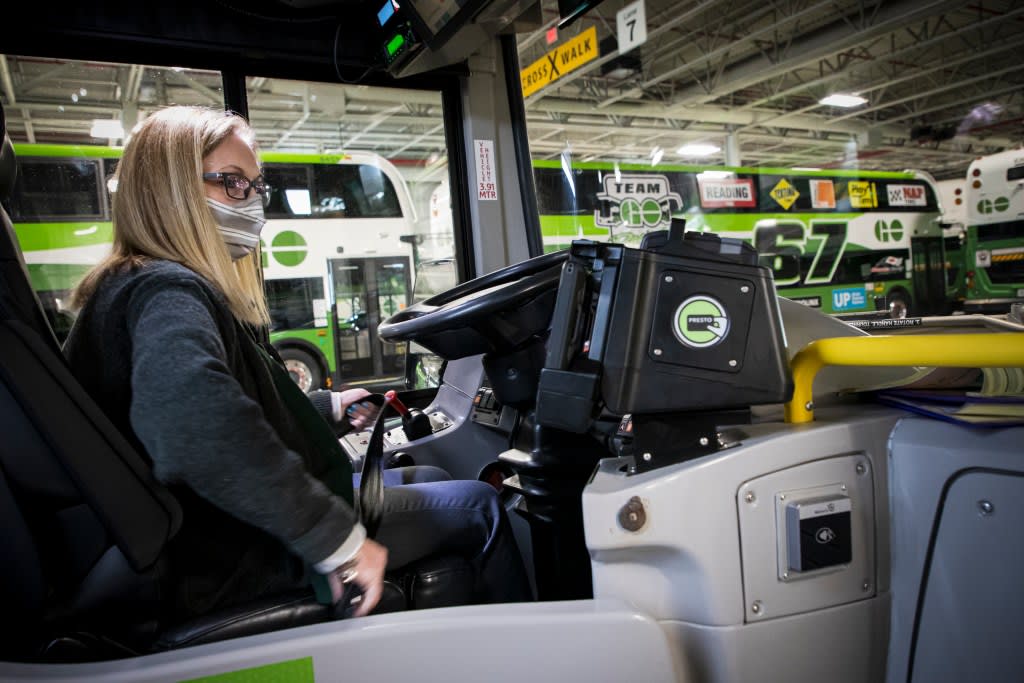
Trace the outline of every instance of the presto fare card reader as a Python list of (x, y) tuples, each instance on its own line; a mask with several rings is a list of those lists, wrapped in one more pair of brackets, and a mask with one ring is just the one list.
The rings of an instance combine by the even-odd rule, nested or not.
[(783, 332), (771, 270), (758, 264), (758, 253), (746, 242), (683, 230), (684, 221), (674, 219), (671, 230), (648, 234), (640, 249), (605, 243), (575, 241), (562, 271), (545, 362), (538, 387), (536, 412), (538, 424), (574, 432), (586, 432), (602, 409), (618, 415), (631, 414), (638, 471), (709, 453), (718, 448), (717, 425), (748, 422), (750, 405), (785, 402), (793, 394)]

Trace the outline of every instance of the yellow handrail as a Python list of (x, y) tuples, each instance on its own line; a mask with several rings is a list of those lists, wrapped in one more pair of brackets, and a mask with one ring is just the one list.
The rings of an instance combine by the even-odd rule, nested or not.
[(793, 423), (813, 422), (812, 384), (818, 371), (826, 365), (867, 366), (978, 367), (1024, 367), (1024, 334), (995, 334), (947, 334), (900, 336), (864, 336), (820, 339), (809, 343), (794, 356), (790, 363), (794, 384), (793, 398), (785, 405), (785, 421)]

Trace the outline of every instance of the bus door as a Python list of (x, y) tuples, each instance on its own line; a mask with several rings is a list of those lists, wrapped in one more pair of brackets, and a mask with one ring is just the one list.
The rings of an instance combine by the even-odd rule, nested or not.
[(405, 256), (389, 257), (343, 258), (328, 260), (333, 298), (333, 313), (336, 322), (335, 345), (337, 360), (337, 382), (348, 383), (371, 377), (383, 377), (391, 379), (404, 375), (404, 344), (385, 344), (378, 338), (377, 329), (379, 323), (410, 304), (411, 280), (409, 259)]
[(914, 292), (914, 314), (943, 314), (947, 312), (946, 283), (944, 241), (941, 235), (934, 236), (916, 236), (911, 238), (912, 270), (912, 285)]

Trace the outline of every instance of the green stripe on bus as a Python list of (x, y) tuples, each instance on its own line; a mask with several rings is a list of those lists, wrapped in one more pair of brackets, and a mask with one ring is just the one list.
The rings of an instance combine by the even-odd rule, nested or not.
[[(111, 147), (84, 145), (59, 145), (24, 143), (17, 143), (13, 145), (17, 157), (83, 158), (120, 158), (123, 154), (123, 147)], [(351, 155), (343, 153), (331, 154), (309, 154), (265, 151), (260, 153), (260, 157), (264, 162), (297, 163), (336, 164), (352, 159)]]
[(581, 235), (608, 235), (608, 229), (595, 227), (593, 214), (576, 216), (572, 215), (562, 216), (545, 215), (540, 217), (542, 236), (547, 237), (556, 237), (573, 238)]
[[(769, 167), (716, 167), (712, 169), (748, 174), (818, 177), (837, 177), (895, 179), (913, 179), (915, 174), (903, 172), (891, 172), (843, 169), (825, 169), (817, 171), (796, 171), (792, 169)], [(108, 158), (121, 158), (124, 148), (81, 145), (58, 145), (15, 143), (14, 148), (17, 156)], [(352, 159), (351, 155), (343, 153), (333, 154), (310, 154), (262, 151), (259, 157), (265, 162), (335, 164)], [(618, 165), (619, 171), (635, 171), (658, 172), (664, 171), (695, 172), (707, 171), (713, 167), (698, 165), (661, 165), (654, 167), (648, 165), (623, 163)], [(575, 162), (572, 169), (612, 171), (613, 165), (606, 162)], [(561, 168), (561, 160), (534, 160), (531, 164), (536, 168)]]
[(113, 240), (112, 223), (99, 221), (95, 222), (57, 223), (19, 223), (14, 225), (15, 232), (23, 252), (27, 252), (110, 244)]
[(315, 679), (312, 657), (297, 659), (266, 665), (195, 678), (181, 681), (180, 683), (314, 683)]
[(309, 154), (265, 151), (260, 153), (261, 160), (265, 162), (278, 163), (302, 163), (325, 164), (336, 164), (353, 159), (350, 155), (342, 153), (338, 154)]
[(752, 213), (742, 214), (702, 213), (686, 214), (687, 227), (695, 229), (706, 226), (713, 231), (752, 231), (756, 222), (764, 220), (790, 221), (797, 220), (803, 222), (814, 220), (825, 220), (834, 221), (851, 220), (861, 217), (868, 212), (848, 213), (830, 213), (826, 214), (799, 212), (801, 213)]
[[(911, 280), (900, 279), (886, 281), (866, 284), (858, 282), (790, 287), (776, 287), (777, 294), (784, 297), (799, 300), (818, 298), (820, 306), (815, 308), (826, 314), (847, 313), (869, 313), (877, 310), (875, 300), (885, 300), (893, 289), (900, 288), (910, 290), (912, 286)], [(855, 289), (863, 286), (865, 294), (865, 300), (864, 305), (856, 308), (838, 309), (834, 308), (832, 298), (833, 291), (840, 290)]]
[[(850, 220), (863, 216), (864, 212), (858, 213), (840, 213), (824, 214), (810, 213), (786, 214), (782, 213), (712, 214), (687, 214), (683, 216), (691, 229), (698, 229), (706, 226), (712, 231), (735, 232), (752, 232), (755, 222), (762, 220), (838, 220)], [(583, 236), (598, 235), (608, 235), (608, 229), (595, 226), (593, 213), (579, 215), (541, 215), (540, 220), (542, 236), (548, 238), (571, 238), (580, 236), (580, 230)]]
[[(815, 171), (796, 171), (792, 169), (768, 167), (736, 167), (688, 165), (663, 165), (653, 166), (642, 164), (623, 163), (618, 165), (619, 171), (642, 171), (653, 173), (666, 171), (699, 173), (710, 170), (759, 175), (773, 175), (819, 177), (842, 177), (888, 179), (915, 179), (914, 173), (839, 169), (830, 169)], [(574, 162), (571, 169), (613, 171), (614, 166), (606, 162)], [(562, 168), (561, 160), (535, 160), (532, 165), (536, 168)]]
[(80, 158), (118, 158), (122, 156), (123, 148), (83, 145), (59, 145), (24, 143), (14, 143), (14, 149), (16, 156), (35, 157)]

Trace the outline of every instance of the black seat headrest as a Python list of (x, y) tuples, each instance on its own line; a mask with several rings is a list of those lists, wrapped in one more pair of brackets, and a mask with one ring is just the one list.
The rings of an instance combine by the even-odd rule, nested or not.
[(0, 146), (0, 199), (5, 199), (9, 197), (13, 189), (17, 173), (17, 167), (12, 143), (7, 133), (5, 117), (2, 105), (0, 105), (0, 137), (2, 137), (2, 146)]
[[(31, 286), (28, 271), (9, 215), (4, 204), (0, 204), (0, 314), (6, 319), (20, 320), (33, 327), (57, 355), (61, 355), (60, 347), (38, 298)], [(4, 111), (0, 104), (0, 203), (9, 199), (13, 191), (17, 174), (17, 167), (13, 145), (7, 132)]]

